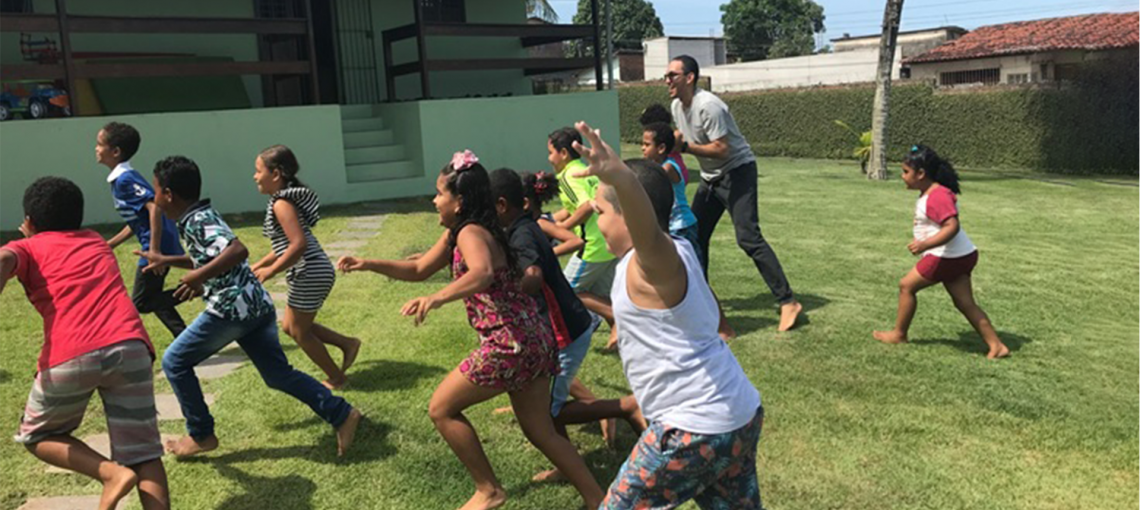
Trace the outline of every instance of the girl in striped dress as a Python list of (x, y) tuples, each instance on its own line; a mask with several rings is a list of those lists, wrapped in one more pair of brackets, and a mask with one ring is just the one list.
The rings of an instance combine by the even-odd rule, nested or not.
[[(298, 179), (299, 164), (293, 152), (284, 145), (276, 145), (262, 151), (256, 159), (254, 179), (259, 192), (269, 197), (262, 233), (271, 240), (272, 250), (251, 268), (262, 283), (283, 271), (288, 285), (287, 307), (281, 320), (282, 327), (327, 376), (323, 384), (331, 389), (338, 389), (347, 383), (346, 371), (354, 362), (361, 344), (358, 339), (345, 336), (315, 322), (316, 315), (333, 287), (335, 280), (335, 269), (311, 231), (319, 219), (319, 202), (316, 194)], [(337, 366), (323, 344), (332, 344), (344, 353), (341, 365)]]

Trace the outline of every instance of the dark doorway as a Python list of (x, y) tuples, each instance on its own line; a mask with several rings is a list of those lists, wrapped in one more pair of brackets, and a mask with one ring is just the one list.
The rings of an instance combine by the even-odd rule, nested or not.
[(334, 8), (334, 14), (336, 30), (336, 60), (338, 69), (340, 104), (374, 104), (380, 102), (379, 79), (376, 57), (376, 43), (371, 6), (372, 0), (336, 0)]
[[(265, 75), (261, 77), (264, 106), (291, 106), (312, 104), (314, 100), (308, 76), (300, 75)], [(259, 60), (264, 62), (308, 60), (307, 41), (305, 35), (280, 34), (258, 34), (258, 46)], [(307, 18), (304, 0), (254, 0), (255, 18)]]

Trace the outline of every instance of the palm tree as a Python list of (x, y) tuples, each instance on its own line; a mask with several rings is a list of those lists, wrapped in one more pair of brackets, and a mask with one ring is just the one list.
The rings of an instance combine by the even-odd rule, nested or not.
[(887, 125), (892, 69), (903, 4), (903, 0), (887, 0), (884, 14), (877, 75), (877, 84), (873, 107), (871, 156), (867, 177), (873, 180), (884, 180), (887, 176), (886, 148), (888, 143), (887, 134)]
[(551, 24), (556, 24), (559, 20), (558, 15), (548, 0), (527, 0), (525, 1), (528, 18), (537, 18)]

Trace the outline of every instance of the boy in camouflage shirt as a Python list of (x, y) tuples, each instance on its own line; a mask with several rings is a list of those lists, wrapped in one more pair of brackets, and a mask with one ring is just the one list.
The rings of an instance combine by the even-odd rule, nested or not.
[(272, 300), (247, 265), (248, 251), (207, 199), (200, 201), (201, 176), (196, 163), (184, 157), (172, 156), (157, 163), (154, 170), (155, 203), (168, 217), (175, 218), (187, 255), (177, 256), (138, 252), (150, 261), (144, 272), (171, 265), (191, 269), (181, 277), (175, 296), (182, 300), (201, 295), (206, 303), (206, 310), (164, 351), (162, 366), (186, 418), (188, 436), (166, 443), (166, 450), (178, 456), (193, 455), (218, 448), (218, 440), (214, 433), (214, 423), (193, 368), (235, 340), (251, 360), (268, 386), (284, 392), (305, 403), (322, 419), (336, 428), (339, 455), (343, 455), (350, 445), (362, 414), (311, 377), (290, 365), (279, 344), (275, 311)]

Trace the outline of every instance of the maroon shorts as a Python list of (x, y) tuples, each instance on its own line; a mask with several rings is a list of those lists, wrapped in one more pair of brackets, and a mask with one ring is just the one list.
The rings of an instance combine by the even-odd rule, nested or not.
[(945, 282), (952, 281), (963, 275), (970, 275), (978, 260), (978, 252), (974, 251), (968, 255), (956, 258), (944, 258), (932, 255), (923, 256), (915, 266), (916, 271), (925, 279), (935, 282)]

